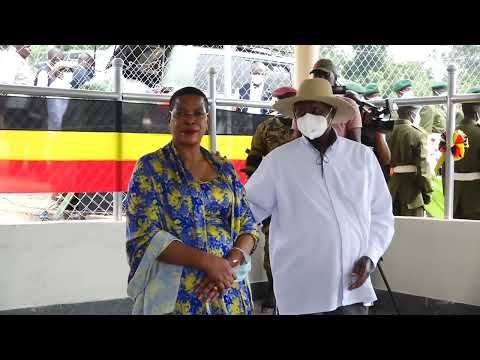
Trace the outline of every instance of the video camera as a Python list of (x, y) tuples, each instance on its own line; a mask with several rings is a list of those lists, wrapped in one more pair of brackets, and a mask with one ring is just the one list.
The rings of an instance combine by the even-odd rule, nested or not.
[[(345, 90), (342, 94), (347, 97), (355, 101), (359, 107), (360, 112), (362, 117), (362, 121), (366, 123), (364, 126), (368, 127), (369, 126), (373, 127), (377, 131), (383, 133), (391, 132), (393, 129), (395, 121), (390, 119), (392, 117), (390, 116), (386, 120), (385, 117), (386, 115), (390, 115), (394, 111), (398, 110), (398, 106), (394, 103), (392, 103), (386, 98), (386, 108), (380, 108), (369, 102), (359, 99), (358, 94), (354, 92), (349, 90)], [(335, 87), (340, 88), (339, 85)], [(337, 89), (338, 92), (340, 89)]]
[(345, 95), (347, 92), (346, 86), (338, 85), (332, 85), (332, 91), (334, 95)]
[(392, 112), (398, 110), (398, 106), (394, 103), (390, 103), (388, 99), (386, 99), (387, 108), (380, 108), (369, 102), (360, 99), (357, 93), (351, 90), (347, 90), (346, 86), (337, 84), (332, 85), (332, 91), (334, 95), (343, 95), (355, 101), (359, 107), (362, 118), (362, 121), (368, 123), (364, 126), (371, 126), (377, 131), (384, 133), (393, 131), (394, 121), (389, 119), (385, 120), (385, 115), (391, 115)]
[[(379, 108), (370, 102), (355, 100), (359, 106), (360, 111), (362, 115), (362, 119), (368, 116), (368, 124), (373, 127), (378, 131), (384, 133), (392, 131), (395, 123), (395, 121), (391, 119), (391, 112), (396, 110), (392, 109), (397, 104), (391, 103), (386, 99), (387, 108)], [(388, 115), (388, 119), (384, 119), (386, 115)]]

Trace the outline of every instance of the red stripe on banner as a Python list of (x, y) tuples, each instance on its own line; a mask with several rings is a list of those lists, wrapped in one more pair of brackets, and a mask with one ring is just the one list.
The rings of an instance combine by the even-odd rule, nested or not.
[[(127, 191), (131, 174), (135, 165), (135, 161), (91, 161), (87, 160), (75, 161), (44, 161), (0, 160), (0, 193), (31, 193), (54, 192), (102, 192)], [(244, 167), (245, 160), (233, 160), (232, 162), (243, 184), (246, 180), (246, 175), (239, 170)]]
[(234, 167), (236, 171), (240, 178), (242, 184), (245, 184), (247, 179), (246, 174), (240, 170), (245, 167), (246, 160), (230, 160)]
[(128, 186), (128, 182), (136, 161), (91, 161), (87, 160), (75, 161), (27, 161), (5, 160), (0, 162), (0, 192), (14, 193), (33, 192), (104, 192), (121, 191)]

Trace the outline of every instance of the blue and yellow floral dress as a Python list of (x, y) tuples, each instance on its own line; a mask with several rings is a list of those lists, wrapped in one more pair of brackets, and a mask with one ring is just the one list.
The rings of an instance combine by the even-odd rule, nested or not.
[(252, 294), (247, 281), (236, 282), (232, 288), (226, 290), (222, 296), (207, 305), (201, 302), (193, 291), (194, 286), (204, 278), (204, 273), (194, 268), (165, 264), (155, 259), (173, 241), (179, 240), (188, 245), (223, 258), (227, 256), (239, 234), (251, 234), (256, 240), (258, 235), (255, 221), (245, 199), (244, 189), (233, 167), (229, 161), (218, 156), (212, 155), (205, 149), (200, 148), (205, 157), (217, 170), (218, 176), (213, 180), (205, 182), (196, 181), (185, 167), (172, 142), (156, 152), (145, 155), (138, 161), (130, 181), (127, 199), (127, 254), (131, 270), (128, 279), (128, 295), (134, 299), (134, 314), (253, 314)]

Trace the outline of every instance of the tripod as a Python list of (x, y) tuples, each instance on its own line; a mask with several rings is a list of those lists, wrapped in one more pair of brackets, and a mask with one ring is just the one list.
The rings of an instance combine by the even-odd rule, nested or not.
[[(382, 256), (377, 263), (377, 267), (386, 286), (392, 302), (394, 308), (397, 315), (401, 315), (397, 304), (385, 275), (382, 268), (380, 263), (384, 261)], [(275, 305), (273, 312), (273, 315), (279, 315), (278, 307)]]

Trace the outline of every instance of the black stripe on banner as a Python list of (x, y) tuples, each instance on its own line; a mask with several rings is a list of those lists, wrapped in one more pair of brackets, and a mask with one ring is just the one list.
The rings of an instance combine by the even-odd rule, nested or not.
[[(117, 101), (107, 100), (57, 99), (57, 105), (53, 106), (46, 97), (0, 96), (0, 129), (7, 130), (51, 130), (97, 132), (112, 132), (117, 131), (133, 133), (157, 133), (166, 134), (170, 133), (168, 122), (169, 116), (167, 107), (156, 104), (121, 102), (120, 109)], [(266, 119), (267, 115), (250, 114), (238, 111), (217, 110), (217, 135), (253, 135), (258, 125)], [(61, 118), (61, 128), (56, 128), (54, 124), (60, 122), (55, 120)], [(121, 117), (121, 121), (117, 120)]]

